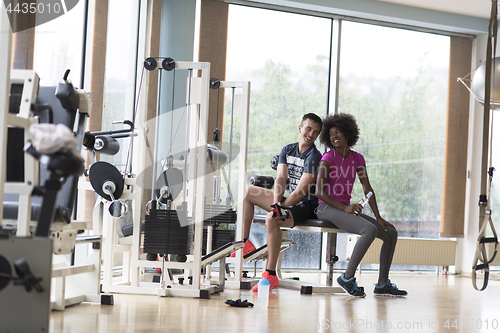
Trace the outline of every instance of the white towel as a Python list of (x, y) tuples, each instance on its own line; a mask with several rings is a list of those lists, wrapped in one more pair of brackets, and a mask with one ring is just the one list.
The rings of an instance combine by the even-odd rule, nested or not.
[(33, 138), (32, 144), (37, 151), (42, 154), (50, 154), (61, 151), (72, 151), (76, 156), (80, 156), (76, 149), (78, 142), (69, 128), (62, 124), (47, 124), (33, 124), (30, 128), (30, 133), (32, 134)]

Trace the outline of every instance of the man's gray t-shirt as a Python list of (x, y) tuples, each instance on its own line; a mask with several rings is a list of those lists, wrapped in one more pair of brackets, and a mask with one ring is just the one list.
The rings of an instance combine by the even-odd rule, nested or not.
[[(316, 174), (318, 173), (319, 162), (321, 159), (322, 155), (318, 150), (314, 144), (306, 151), (300, 154), (298, 150), (299, 146), (298, 142), (296, 143), (288, 144), (281, 150), (278, 163), (281, 164), (287, 164), (288, 169), (289, 185), (290, 193), (292, 193), (296, 188), (303, 173)], [(309, 192), (301, 201), (317, 201), (318, 200), (315, 194), (315, 186), (312, 186)]]

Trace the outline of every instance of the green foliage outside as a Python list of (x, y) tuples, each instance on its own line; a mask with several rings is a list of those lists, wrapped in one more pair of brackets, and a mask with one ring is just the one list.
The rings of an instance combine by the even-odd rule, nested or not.
[[(442, 184), (445, 140), (447, 79), (447, 70), (433, 68), (421, 69), (416, 77), (409, 79), (394, 77), (383, 80), (372, 78), (368, 80), (353, 77), (342, 78), (339, 105), (339, 112), (348, 112), (356, 116), (361, 132), (360, 139), (355, 149), (364, 155), (367, 163), (368, 174), (376, 194), (379, 208), (383, 216), (388, 220), (434, 222), (439, 221), (441, 210)], [(357, 185), (354, 191), (353, 198), (361, 197), (361, 186)]]
[[(248, 147), (247, 180), (253, 175), (265, 175), (276, 176), (276, 171), (271, 169), (271, 160), (273, 156), (279, 154), (284, 145), (298, 141), (298, 127), (304, 114), (312, 112), (322, 117), (326, 116), (328, 67), (328, 57), (318, 55), (316, 64), (308, 67), (307, 76), (302, 78), (296, 83), (292, 82), (292, 74), (288, 66), (270, 61), (266, 62), (265, 67), (255, 71), (249, 81), (263, 82), (261, 89), (252, 89), (250, 97), (250, 114)], [(224, 115), (224, 142), (229, 142), (231, 117), (231, 94), (227, 94)], [(232, 163), (231, 172), (231, 188), (236, 198), (237, 180), (237, 172), (239, 168), (239, 164), (237, 160)], [(241, 123), (239, 118), (235, 118), (233, 128), (233, 143), (240, 145), (240, 129)], [(322, 152), (323, 148), (318, 147)]]
[[(377, 196), (378, 205), (383, 217), (390, 221), (416, 223), (416, 232), (429, 237), (438, 237), (436, 228), (439, 224), (441, 211), (446, 116), (447, 68), (420, 68), (417, 75), (411, 78), (396, 77), (367, 79), (353, 76), (341, 77), (340, 84), (339, 111), (353, 114), (357, 119), (361, 134), (360, 139), (354, 149), (365, 156), (369, 178)], [(328, 62), (326, 57), (318, 55), (316, 64), (309, 66), (306, 76), (298, 80), (292, 76), (289, 66), (269, 61), (260, 69), (255, 71), (249, 81), (263, 82), (260, 89), (252, 89), (251, 94), (247, 174), (247, 180), (254, 174), (275, 176), (276, 172), (270, 168), (270, 160), (285, 144), (297, 141), (300, 121), (304, 113), (313, 112), (322, 117), (326, 116)], [(229, 94), (225, 104), (224, 141), (229, 142), (231, 99)], [(236, 209), (238, 160), (232, 163), (231, 187)], [(233, 132), (233, 142), (239, 145), (241, 119), (235, 118)], [(353, 201), (363, 196), (360, 183), (356, 182), (352, 195)], [(318, 147), (323, 153), (326, 149), (317, 142)], [(491, 204), (497, 208), (497, 200)], [(369, 215), (371, 210), (364, 208)]]
[[(441, 200), (444, 146), (447, 75), (446, 70), (422, 69), (416, 78), (408, 79), (396, 77), (383, 80), (374, 78), (342, 77), (340, 84), (339, 112), (353, 113), (357, 118), (361, 131), (361, 137), (355, 149), (365, 156), (372, 185), (376, 191), (381, 211), (387, 219), (434, 220), (439, 219)], [(289, 66), (268, 61), (263, 68), (255, 71), (249, 80), (263, 82), (261, 89), (251, 91), (247, 178), (254, 174), (277, 175), (270, 167), (270, 160), (285, 144), (297, 141), (297, 128), (304, 113), (313, 112), (322, 117), (326, 116), (328, 61), (327, 57), (318, 56), (316, 64), (308, 66), (307, 76), (293, 82)], [(231, 98), (226, 100), (224, 127), (224, 141), (229, 140), (229, 131), (231, 103)], [(239, 143), (239, 118), (234, 121), (233, 137), (234, 143)], [(352, 198), (361, 197), (361, 187), (357, 184)], [(232, 177), (233, 193), (237, 185), (236, 177)], [(238, 163), (233, 163), (233, 174), (239, 169)], [(319, 147), (322, 152), (325, 147)]]

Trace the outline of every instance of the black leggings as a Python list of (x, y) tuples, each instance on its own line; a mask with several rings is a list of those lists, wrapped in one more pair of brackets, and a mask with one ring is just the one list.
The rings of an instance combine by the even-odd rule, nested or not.
[(346, 213), (338, 209), (332, 207), (324, 203), (320, 203), (317, 210), (317, 215), (319, 219), (327, 220), (334, 224), (339, 228), (348, 233), (361, 235), (354, 248), (345, 273), (348, 276), (354, 276), (357, 267), (371, 244), (376, 237), (383, 241), (380, 254), (379, 282), (383, 283), (387, 282), (398, 236), (397, 231), (388, 225), (386, 232), (382, 227), (375, 219), (365, 214), (357, 215)]

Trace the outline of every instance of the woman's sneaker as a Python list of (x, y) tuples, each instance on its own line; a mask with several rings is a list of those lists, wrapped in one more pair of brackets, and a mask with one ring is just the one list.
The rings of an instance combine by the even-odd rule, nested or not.
[(399, 290), (395, 284), (390, 282), (389, 278), (388, 280), (384, 285), (380, 286), (376, 283), (375, 286), (373, 293), (374, 293), (374, 296), (381, 296), (400, 297), (405, 297), (408, 295), (407, 291), (403, 290)]
[(366, 295), (364, 292), (364, 288), (358, 286), (355, 277), (353, 277), (348, 280), (345, 279), (344, 274), (342, 274), (337, 280), (338, 284), (350, 295), (354, 297), (365, 297)]

